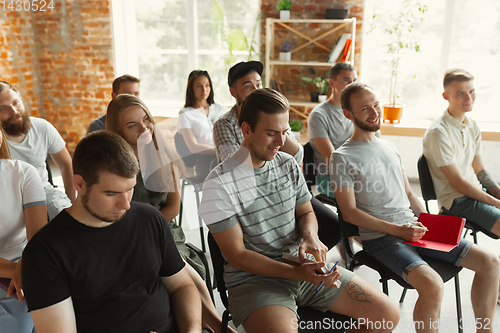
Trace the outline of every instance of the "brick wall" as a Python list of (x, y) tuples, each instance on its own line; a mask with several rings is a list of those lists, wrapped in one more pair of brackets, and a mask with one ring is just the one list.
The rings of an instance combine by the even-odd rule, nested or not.
[[(324, 19), (326, 8), (341, 7), (343, 6), (348, 9), (348, 17), (356, 17), (357, 21), (356, 34), (355, 57), (355, 64), (359, 72), (360, 69), (360, 50), (364, 0), (303, 0), (293, 2), (290, 19)], [(288, 97), (307, 99), (309, 98), (309, 93), (314, 88), (300, 86), (300, 81), (302, 66), (298, 67), (290, 66), (276, 66), (272, 77), (278, 79), (283, 89), (284, 94)], [(279, 18), (279, 12), (276, 8), (277, 0), (261, 0), (262, 19), (261, 32), (261, 59), (265, 61), (265, 18), (270, 17)], [(292, 55), (293, 60), (316, 61), (325, 61), (329, 52), (317, 46), (311, 45), (303, 49)], [(275, 32), (274, 54), (277, 56), (279, 52), (279, 46), (282, 40), (286, 39), (291, 41), (294, 47), (303, 43), (304, 39), (292, 34), (283, 28), (277, 28)], [(307, 25), (293, 25), (297, 30), (310, 37), (318, 36), (335, 26), (333, 25), (312, 23)], [(330, 49), (342, 31), (339, 31), (320, 40), (318, 42)], [(320, 69), (316, 67), (317, 72), (321, 77), (328, 68)]]
[(81, 137), (85, 135), (86, 128), (92, 119), (104, 113), (111, 94), (111, 84), (114, 78), (114, 63), (111, 18), (111, 1), (99, 0), (53, 0), (54, 9), (43, 12), (19, 12), (0, 9), (0, 57), (2, 64), (0, 78), (16, 85), (20, 91), (27, 109), (32, 115), (44, 117), (55, 126), (66, 141), (68, 149), (72, 152)]

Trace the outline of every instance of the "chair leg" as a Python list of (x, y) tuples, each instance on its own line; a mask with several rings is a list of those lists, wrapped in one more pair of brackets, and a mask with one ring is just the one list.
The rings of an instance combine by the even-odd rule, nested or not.
[(459, 333), (463, 333), (462, 309), (461, 304), (460, 286), (459, 279), (459, 274), (457, 273), (454, 278), (455, 282), (456, 305), (457, 309), (457, 313), (458, 329)]
[(385, 279), (381, 277), (380, 281), (382, 285), (383, 291), (385, 294), (389, 296), (388, 286), (388, 282), (387, 279)]
[(403, 303), (407, 292), (407, 288), (403, 288), (403, 291), (400, 298), (399, 303)]
[[(198, 216), (200, 232), (200, 238), (203, 252), (206, 252), (206, 248), (205, 244), (204, 235), (203, 222), (198, 211)], [(195, 190), (196, 199), (197, 209), (199, 209), (200, 203), (199, 192), (197, 189), (195, 184), (194, 192)]]

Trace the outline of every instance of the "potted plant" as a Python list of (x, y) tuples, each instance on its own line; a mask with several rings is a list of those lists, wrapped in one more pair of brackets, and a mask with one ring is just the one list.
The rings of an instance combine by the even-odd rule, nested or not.
[(289, 41), (285, 40), (281, 43), (280, 47), (280, 51), (279, 56), (280, 61), (291, 61), (291, 57), (292, 45)]
[(289, 122), (290, 128), (292, 132), (293, 132), (296, 139), (298, 142), (300, 139), (300, 131), (301, 131), (303, 127), (303, 123), (300, 119), (296, 118), (298, 119), (290, 119)]
[(396, 101), (399, 96), (397, 92), (398, 86), (399, 62), (405, 52), (409, 51), (420, 52), (420, 45), (413, 32), (414, 24), (418, 21), (423, 20), (423, 15), (427, 10), (426, 6), (415, 0), (404, 0), (400, 7), (396, 7), (393, 11), (388, 12), (378, 15), (373, 15), (373, 19), (370, 32), (377, 29), (381, 30), (386, 38), (386, 40), (380, 42), (385, 43), (386, 49), (386, 53), (390, 55), (390, 60), (387, 62), (390, 68), (389, 104), (383, 105), (384, 109), (384, 113), (383, 120), (392, 123), (399, 123), (402, 116), (403, 104), (397, 104)]
[(280, 19), (285, 20), (291, 19), (290, 18), (290, 11), (292, 7), (292, 1), (290, 0), (279, 0), (276, 7), (280, 12)]
[(314, 91), (310, 93), (311, 98), (311, 102), (318, 102), (319, 96), (323, 96), (320, 101), (326, 100), (326, 95), (328, 91), (329, 87), (328, 80), (329, 82), (329, 71), (326, 71), (322, 77), (317, 75), (316, 70), (312, 67), (306, 68), (305, 66), (304, 68), (307, 72), (302, 71), (303, 75), (300, 80), (300, 84), (306, 87), (311, 83), (314, 87)]

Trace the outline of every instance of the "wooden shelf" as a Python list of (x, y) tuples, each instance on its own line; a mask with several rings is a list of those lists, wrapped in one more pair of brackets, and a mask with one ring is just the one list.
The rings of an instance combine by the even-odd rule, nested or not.
[[(354, 65), (356, 24), (356, 18), (338, 19), (294, 19), (284, 20), (273, 18), (266, 18), (266, 39), (265, 62), (265, 78), (264, 87), (270, 87), (270, 81), (273, 77), (273, 73), (275, 66), (296, 66), (319, 67), (332, 67), (333, 63), (317, 61), (285, 61), (275, 60), (274, 47), (275, 27), (278, 26), (287, 30), (292, 34), (304, 40), (303, 43), (295, 47), (291, 52), (293, 58), (293, 54), (303, 52), (305, 47), (313, 45), (323, 49), (329, 53), (335, 42), (334, 33), (342, 29), (350, 29), (352, 41), (352, 45), (349, 57), (351, 65)], [(291, 107), (291, 111), (295, 113), (306, 120), (308, 116), (307, 110), (315, 107), (318, 103), (302, 100), (297, 100), (290, 96), (289, 100)], [(324, 33), (310, 37), (302, 33), (294, 24), (311, 24), (309, 23), (326, 24), (334, 25), (333, 28), (327, 29)], [(317, 41), (331, 37), (332, 41), (331, 46), (327, 47)], [(304, 107), (306, 112), (299, 111), (296, 107)]]

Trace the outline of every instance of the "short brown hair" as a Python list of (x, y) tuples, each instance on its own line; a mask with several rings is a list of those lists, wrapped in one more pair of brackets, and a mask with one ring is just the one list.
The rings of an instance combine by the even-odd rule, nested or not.
[(367, 85), (363, 83), (353, 82), (345, 87), (341, 93), (341, 108), (352, 112), (351, 103), (351, 96), (355, 93), (362, 90), (373, 90)]
[(9, 149), (6, 136), (2, 126), (0, 126), (0, 134), (2, 138), (2, 140), (0, 146), (0, 159), (9, 159), (11, 158)]
[(454, 69), (451, 69), (447, 70), (444, 76), (443, 83), (443, 84), (444, 89), (453, 82), (455, 81), (464, 82), (474, 80), (474, 76), (465, 70), (457, 68)]
[(330, 70), (330, 79), (335, 80), (336, 80), (338, 75), (339, 75), (342, 70), (348, 70), (354, 72), (356, 72), (356, 68), (350, 64), (342, 62), (339, 62), (332, 66)]
[(83, 138), (78, 144), (75, 149), (72, 161), (74, 175), (79, 174), (85, 182), (87, 187), (90, 188), (99, 182), (99, 177), (103, 172), (107, 172), (123, 178), (135, 178), (139, 171), (139, 167), (137, 159), (131, 147), (123, 138), (116, 134), (108, 131), (96, 131)]
[(273, 89), (267, 88), (263, 88), (261, 89), (257, 89), (248, 94), (243, 100), (241, 106), (238, 119), (239, 126), (241, 127), (243, 122), (245, 122), (249, 124), (252, 131), (254, 131), (259, 120), (259, 116), (261, 112), (268, 114), (276, 114), (290, 111), (290, 105), (286, 97), (282, 94)]
[(10, 89), (19, 94), (19, 93), (18, 89), (17, 89), (10, 83), (6, 81), (0, 81), (0, 93), (4, 92), (5, 90)]
[(126, 74), (117, 78), (113, 81), (112, 86), (113, 93), (117, 95), (119, 94), (120, 86), (122, 82), (128, 82), (139, 83), (140, 81), (141, 80), (131, 75)]

